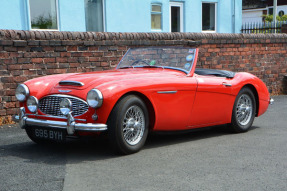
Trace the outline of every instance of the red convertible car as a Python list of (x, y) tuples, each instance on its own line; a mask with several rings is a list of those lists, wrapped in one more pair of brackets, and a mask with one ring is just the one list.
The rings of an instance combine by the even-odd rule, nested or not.
[(228, 71), (196, 68), (199, 49), (179, 47), (153, 47), (149, 48), (130, 48), (114, 70), (84, 73), (71, 73), (41, 77), (27, 81), (17, 87), (15, 96), (20, 103), (20, 115), (13, 117), (27, 133), (31, 140), (37, 143), (64, 141), (68, 137), (79, 137), (104, 133), (108, 135), (112, 147), (119, 153), (128, 154), (139, 151), (143, 146), (150, 131), (180, 131), (224, 124), (228, 124), (233, 131), (238, 133), (247, 131), (251, 126), (255, 117), (262, 115), (267, 109), (269, 104), (273, 102), (265, 85), (261, 80), (252, 74), (241, 72), (236, 73)]

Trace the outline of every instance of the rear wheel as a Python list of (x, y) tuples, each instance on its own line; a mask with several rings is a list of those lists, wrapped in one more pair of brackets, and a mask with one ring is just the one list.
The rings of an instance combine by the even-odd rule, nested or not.
[(242, 88), (237, 96), (233, 107), (232, 118), (231, 126), (234, 132), (239, 133), (248, 131), (251, 126), (252, 126), (255, 116), (256, 109), (256, 105), (255, 98), (253, 93), (250, 89), (245, 87), (246, 88)]
[(112, 112), (108, 122), (109, 136), (110, 142), (112, 146), (118, 153), (123, 154), (129, 154), (137, 152), (142, 148), (146, 140), (148, 134), (149, 118), (148, 112), (146, 107), (144, 103), (141, 99), (133, 95), (129, 95), (131, 96), (124, 97), (115, 107)]

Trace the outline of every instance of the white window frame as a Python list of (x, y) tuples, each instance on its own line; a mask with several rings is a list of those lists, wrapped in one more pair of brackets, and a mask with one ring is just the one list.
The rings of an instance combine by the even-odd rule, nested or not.
[[(215, 30), (214, 31), (212, 30), (203, 30), (202, 28), (202, 32), (205, 33), (216, 33), (217, 31), (217, 17), (218, 11), (217, 6), (217, 2), (212, 2), (204, 1), (203, 0), (202, 5), (205, 3), (211, 4), (215, 4)], [(203, 19), (201, 14), (201, 19), (202, 23), (201, 21), (201, 28), (202, 26)], [(202, 9), (201, 10), (202, 12)]]
[[(106, 22), (106, 8), (105, 10), (106, 4), (106, 0), (102, 0), (102, 4), (103, 18), (103, 31), (100, 32), (106, 32), (106, 27), (107, 29)], [(86, 26), (87, 28), (86, 23), (86, 19), (85, 22), (85, 29), (87, 33)], [(85, 9), (85, 13), (86, 15), (86, 11)], [(85, 2), (84, 3), (85, 5)]]
[(30, 4), (30, 0), (27, 0), (28, 15), (29, 29), (29, 30), (38, 31), (60, 31), (59, 26), (60, 26), (59, 23), (59, 0), (54, 0), (56, 1), (56, 5), (57, 19), (57, 29), (32, 29), (31, 21), (31, 17)]
[(179, 7), (180, 9), (180, 32), (184, 32), (183, 23), (184, 25), (183, 10), (183, 2), (170, 2), (170, 3), (169, 7), (170, 6), (169, 10), (170, 10), (169, 16), (170, 32), (172, 31), (171, 18), (171, 8), (174, 7)]
[(102, 0), (102, 4), (103, 14), (103, 32), (106, 32), (106, 0)]
[[(151, 15), (150, 13), (151, 17), (153, 12), (152, 11), (152, 6), (154, 5), (162, 7), (161, 8), (161, 14), (160, 12), (161, 18), (161, 29), (153, 29), (151, 28), (151, 31), (156, 32), (161, 32), (163, 29), (163, 15), (162, 4), (156, 3), (151, 3), (151, 12), (150, 10)], [(151, 26), (151, 24), (149, 25)]]

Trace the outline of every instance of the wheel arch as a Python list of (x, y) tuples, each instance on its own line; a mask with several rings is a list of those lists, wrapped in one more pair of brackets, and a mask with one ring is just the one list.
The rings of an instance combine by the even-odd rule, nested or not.
[(127, 92), (120, 97), (114, 105), (109, 115), (108, 120), (108, 122), (111, 115), (111, 114), (117, 104), (124, 98), (131, 95), (134, 95), (138, 97), (144, 102), (147, 107), (149, 114), (149, 128), (151, 131), (154, 127), (155, 121), (155, 110), (153, 106), (153, 105), (148, 97), (142, 93), (135, 91), (129, 91), (131, 92)]
[(258, 117), (259, 107), (259, 96), (257, 90), (254, 85), (250, 84), (248, 84), (244, 85), (241, 89), (245, 88), (249, 88), (253, 93), (255, 98), (256, 104), (256, 111), (255, 116)]

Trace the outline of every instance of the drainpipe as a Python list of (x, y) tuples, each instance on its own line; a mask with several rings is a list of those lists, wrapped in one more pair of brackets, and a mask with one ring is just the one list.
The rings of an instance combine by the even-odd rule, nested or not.
[(235, 27), (235, 10), (236, 4), (235, 6), (236, 2), (235, 1), (237, 0), (233, 0), (233, 5), (232, 18), (232, 22), (233, 26), (232, 24), (233, 28), (233, 33), (237, 32), (234, 30), (236, 30)]
[(277, 0), (274, 0), (273, 3), (273, 20), (275, 24), (275, 35), (276, 33), (276, 24), (277, 18), (276, 20), (277, 10)]

